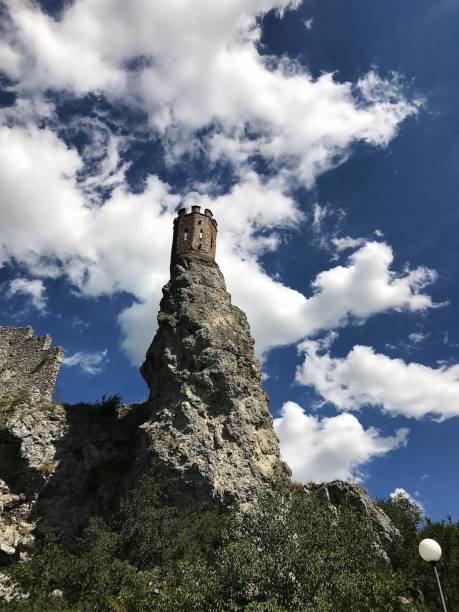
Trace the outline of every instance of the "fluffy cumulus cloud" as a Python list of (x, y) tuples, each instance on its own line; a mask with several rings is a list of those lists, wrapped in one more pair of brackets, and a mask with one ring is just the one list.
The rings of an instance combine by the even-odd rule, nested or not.
[[(63, 272), (82, 292), (91, 295), (110, 294), (117, 290), (130, 292), (137, 300), (128, 312), (123, 313), (120, 320), (126, 336), (125, 346), (134, 360), (138, 361), (152, 332), (152, 320), (159, 301), (161, 287), (167, 281), (172, 219), (182, 198), (154, 175), (149, 178), (143, 193), (130, 193), (124, 184), (117, 185), (108, 199), (98, 205), (84, 195), (88, 192), (88, 176), (79, 182), (85, 160), (73, 149), (69, 149), (51, 130), (29, 125), (0, 128), (0, 208), (2, 215), (0, 253), (3, 263), (12, 258), (25, 265), (37, 276), (55, 276)], [(390, 247), (380, 242), (364, 243), (343, 266), (336, 266), (320, 274), (313, 283), (313, 295), (308, 297), (269, 277), (258, 263), (259, 254), (277, 248), (282, 230), (296, 228), (303, 218), (294, 201), (283, 189), (283, 181), (276, 177), (263, 181), (252, 171), (247, 171), (228, 194), (213, 197), (200, 193), (189, 193), (183, 202), (189, 205), (199, 202), (212, 208), (220, 222), (219, 259), (235, 301), (247, 311), (252, 324), (260, 353), (273, 346), (292, 343), (321, 329), (328, 329), (342, 325), (350, 318), (365, 318), (377, 312), (393, 308), (415, 310), (432, 306), (430, 298), (421, 291), (435, 275), (423, 267), (396, 275), (390, 269), (393, 257)], [(105, 167), (101, 170), (104, 177), (114, 173)]]
[[(421, 290), (435, 278), (434, 272), (424, 268), (409, 270), (397, 275), (390, 268), (393, 258), (391, 247), (382, 243), (367, 243), (351, 256), (346, 265), (334, 267), (318, 275), (312, 285), (312, 295), (308, 297), (266, 274), (251, 251), (255, 248), (266, 248), (266, 238), (254, 246), (247, 231), (248, 224), (239, 231), (237, 222), (233, 228), (229, 220), (228, 225), (223, 227), (219, 240), (219, 261), (234, 301), (247, 313), (256, 341), (256, 348), (259, 355), (276, 346), (291, 344), (320, 331), (338, 328), (353, 320), (362, 321), (377, 313), (390, 310), (422, 311), (433, 306), (431, 298)], [(145, 353), (146, 341), (152, 334), (151, 312), (158, 306), (159, 286), (147, 302), (136, 303), (121, 315), (121, 322), (127, 337), (124, 345), (137, 362)], [(221, 208), (219, 198), (208, 204), (218, 212), (218, 218), (225, 218), (225, 210), (240, 211), (243, 216), (248, 209), (242, 205), (244, 198), (238, 201), (243, 189), (239, 188), (230, 208)], [(287, 217), (276, 220), (279, 225), (289, 222)], [(290, 210), (287, 201), (285, 211)], [(257, 214), (255, 208), (249, 214)], [(225, 200), (233, 196), (223, 196)]]
[[(37, 277), (45, 278), (64, 274), (83, 294), (97, 295), (123, 291), (133, 295), (133, 305), (119, 315), (126, 349), (133, 361), (139, 362), (151, 337), (162, 284), (167, 280), (172, 220), (178, 204), (200, 203), (213, 209), (220, 225), (218, 258), (235, 302), (248, 312), (260, 354), (272, 347), (293, 343), (311, 335), (388, 309), (423, 310), (433, 305), (423, 289), (435, 274), (423, 267), (397, 274), (391, 269), (393, 254), (388, 244), (358, 240), (345, 243), (355, 251), (344, 265), (336, 266), (317, 275), (309, 295), (290, 288), (266, 274), (260, 264), (260, 254), (277, 248), (286, 231), (298, 228), (305, 218), (289, 187), (298, 179), (308, 186), (322, 172), (346, 158), (354, 141), (384, 146), (394, 137), (401, 122), (417, 110), (417, 103), (406, 99), (398, 79), (383, 81), (373, 71), (355, 83), (340, 83), (329, 73), (315, 79), (294, 61), (266, 57), (259, 54), (260, 16), (271, 10), (292, 10), (300, 3), (287, 0), (244, 0), (191, 2), (185, 1), (120, 3), (116, 0), (76, 0), (64, 8), (58, 20), (51, 17), (27, 0), (6, 0), (10, 20), (0, 50), (3, 70), (14, 80), (19, 97), (15, 107), (2, 115), (5, 124), (0, 129), (0, 263), (15, 259)], [(153, 175), (148, 178), (143, 194), (129, 192), (119, 151), (121, 142), (95, 118), (85, 119), (85, 133), (94, 133), (92, 144), (79, 153), (66, 145), (50, 127), (36, 127), (37, 115), (52, 116), (52, 109), (39, 95), (48, 90), (63, 90), (77, 96), (93, 91), (146, 110), (152, 127), (173, 153), (196, 144), (193, 132), (207, 126), (206, 138), (200, 143), (211, 164), (223, 156), (234, 162), (235, 179), (226, 194), (212, 195), (203, 186), (183, 195)], [(271, 164), (272, 176), (261, 178), (249, 165), (252, 155), (260, 155)], [(107, 187), (110, 193), (101, 199), (99, 187)]]
[(107, 349), (97, 352), (91, 352), (85, 351), (77, 352), (71, 355), (64, 357), (62, 364), (65, 366), (72, 367), (80, 367), (87, 375), (95, 375), (101, 372), (104, 368), (107, 362)]
[(13, 257), (20, 261), (30, 261), (49, 256), (63, 258), (68, 255), (68, 244), (70, 240), (77, 245), (87, 224), (88, 211), (83, 198), (77, 187), (76, 175), (82, 164), (79, 155), (73, 150), (69, 149), (52, 131), (32, 126), (26, 127), (0, 126), (0, 207), (2, 220), (0, 250), (0, 262), (3, 263)]
[(16, 278), (10, 282), (7, 294), (9, 298), (18, 294), (25, 296), (29, 299), (31, 305), (40, 312), (45, 312), (47, 303), (46, 296), (45, 287), (41, 279), (36, 279)]
[[(126, 290), (136, 298), (132, 308), (122, 314), (120, 320), (126, 337), (125, 346), (134, 361), (139, 361), (153, 332), (153, 321), (162, 286), (167, 280), (172, 220), (181, 197), (154, 175), (149, 178), (143, 193), (130, 193), (125, 185), (116, 186), (109, 198), (98, 206), (83, 196), (88, 186), (87, 178), (79, 185), (78, 175), (84, 164), (75, 150), (67, 148), (50, 130), (29, 126), (0, 128), (0, 182), (2, 186), (0, 201), (3, 222), (0, 232), (0, 253), (4, 262), (13, 257), (37, 276), (55, 276), (61, 272), (86, 295), (97, 295)], [(274, 346), (295, 342), (320, 330), (340, 327), (351, 319), (364, 319), (378, 312), (391, 309), (423, 310), (432, 306), (430, 298), (422, 290), (435, 276), (429, 269), (420, 268), (396, 275), (391, 269), (393, 255), (389, 245), (377, 242), (363, 243), (344, 264), (320, 273), (312, 284), (312, 293), (309, 297), (288, 287), (267, 275), (258, 262), (259, 255), (268, 250), (277, 248), (282, 230), (296, 228), (303, 218), (292, 198), (283, 191), (282, 181), (276, 178), (263, 182), (253, 171), (248, 171), (229, 193), (214, 197), (190, 192), (183, 201), (189, 205), (199, 202), (212, 208), (220, 223), (219, 260), (236, 303), (246, 310), (253, 327), (259, 354)]]
[(328, 351), (322, 352), (319, 342), (307, 341), (300, 346), (305, 353), (304, 363), (297, 371), (296, 380), (305, 385), (312, 385), (324, 399), (342, 410), (357, 410), (365, 406), (380, 406), (386, 413), (416, 418), (428, 416), (441, 420), (459, 415), (459, 364), (434, 368), (417, 363), (407, 363), (401, 359), (393, 359), (385, 355), (376, 353), (372, 347), (355, 345), (345, 358), (333, 358)]
[(364, 465), (373, 458), (382, 456), (390, 451), (406, 444), (408, 433), (407, 429), (401, 428), (392, 436), (383, 437), (375, 428), (371, 427), (365, 430), (356, 417), (350, 414), (341, 414), (337, 416), (320, 418), (314, 415), (306, 414), (301, 406), (293, 402), (287, 402), (282, 406), (281, 417), (274, 419), (274, 427), (279, 438), (282, 456), (292, 469), (293, 478), (302, 482), (358, 478)]
[(4, 70), (19, 81), (18, 89), (25, 95), (50, 89), (63, 89), (78, 95), (93, 91), (140, 106), (148, 112), (153, 127), (180, 150), (188, 142), (190, 133), (206, 126), (214, 126), (207, 142), (211, 157), (226, 156), (239, 164), (255, 153), (282, 165), (307, 184), (312, 184), (316, 176), (348, 156), (350, 145), (357, 140), (384, 146), (394, 137), (401, 121), (417, 111), (417, 103), (405, 98), (399, 80), (383, 81), (373, 71), (355, 83), (339, 83), (332, 74), (324, 74), (315, 80), (295, 61), (263, 57), (257, 47), (261, 34), (259, 17), (272, 9), (280, 11), (296, 8), (300, 2), (287, 0), (244, 0), (213, 2), (172, 1), (148, 2), (137, 0), (122, 4), (117, 0), (75, 0), (56, 21), (27, 0), (7, 0), (11, 22), (8, 36), (0, 50)]
[(156, 277), (161, 276), (159, 283), (163, 282), (168, 269), (164, 264), (170, 248), (170, 230), (175, 209), (180, 199), (177, 195), (170, 195), (168, 186), (155, 177), (150, 177), (142, 194), (128, 193), (126, 186), (118, 186), (102, 206), (92, 206), (92, 201), (84, 197), (87, 181), (82, 186), (78, 182), (78, 173), (84, 165), (82, 159), (75, 150), (68, 148), (51, 130), (34, 127), (4, 127), (0, 128), (0, 208), (2, 216), (2, 226), (0, 232), (0, 252), (2, 264), (12, 258), (30, 268), (34, 273), (52, 277), (63, 272), (85, 293), (95, 295), (123, 289), (141, 297), (144, 290), (150, 295)]
[[(397, 274), (391, 268), (394, 253), (388, 244), (368, 241), (350, 256), (345, 265), (335, 266), (319, 274), (312, 284), (312, 293), (309, 297), (278, 282), (267, 276), (253, 259), (240, 259), (233, 255), (221, 263), (233, 294), (246, 310), (254, 330), (259, 353), (273, 346), (289, 344), (321, 331), (338, 328), (353, 320), (364, 320), (377, 313), (390, 310), (422, 311), (433, 306), (431, 298), (422, 291), (426, 285), (435, 279), (435, 273), (423, 267)], [(250, 283), (243, 282), (245, 278), (252, 278)]]

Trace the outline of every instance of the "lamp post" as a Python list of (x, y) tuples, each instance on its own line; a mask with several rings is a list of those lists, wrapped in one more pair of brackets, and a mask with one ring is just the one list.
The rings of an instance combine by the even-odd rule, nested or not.
[(444, 612), (447, 612), (447, 610), (436, 565), (436, 564), (441, 558), (442, 551), (440, 546), (435, 540), (427, 538), (421, 541), (419, 545), (419, 553), (422, 559), (427, 562), (431, 563), (433, 566), (442, 603)]

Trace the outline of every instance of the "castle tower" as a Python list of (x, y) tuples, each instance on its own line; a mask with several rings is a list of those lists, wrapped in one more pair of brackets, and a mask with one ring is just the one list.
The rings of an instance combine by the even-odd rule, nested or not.
[(217, 227), (217, 223), (213, 217), (212, 212), (208, 209), (201, 213), (201, 206), (192, 206), (191, 212), (187, 214), (187, 209), (183, 208), (178, 211), (178, 215), (174, 221), (174, 228), (171, 258), (171, 267), (176, 263), (177, 257), (182, 255), (191, 256), (195, 256), (213, 261), (215, 261)]
[(280, 473), (289, 474), (289, 468), (281, 462), (279, 446), (268, 407), (268, 398), (262, 386), (260, 366), (254, 355), (254, 343), (245, 313), (232, 304), (222, 273), (214, 259), (217, 225), (210, 211), (206, 209), (202, 215), (199, 206), (194, 206), (191, 212), (181, 209), (174, 222), (174, 234), (171, 259), (171, 278), (163, 290), (156, 333), (140, 370), (150, 390), (147, 419), (142, 425), (139, 440), (139, 469), (151, 470), (155, 475), (172, 475), (171, 496), (176, 500), (188, 496), (225, 505), (251, 503), (261, 487), (271, 487)]

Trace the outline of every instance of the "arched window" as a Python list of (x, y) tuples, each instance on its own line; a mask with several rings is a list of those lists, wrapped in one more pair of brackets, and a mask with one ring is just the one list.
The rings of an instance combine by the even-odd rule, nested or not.
[(202, 241), (203, 237), (203, 232), (201, 228), (199, 237)]
[(184, 232), (184, 240), (187, 241), (188, 237), (188, 229), (185, 229)]

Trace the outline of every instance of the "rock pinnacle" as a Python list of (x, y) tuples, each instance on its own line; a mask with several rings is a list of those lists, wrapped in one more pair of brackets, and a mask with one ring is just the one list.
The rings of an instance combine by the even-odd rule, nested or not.
[[(150, 389), (149, 418), (143, 426), (143, 455), (152, 471), (176, 476), (183, 487), (199, 499), (227, 504), (250, 502), (260, 488), (271, 484), (277, 470), (289, 471), (281, 461), (278, 442), (274, 432), (266, 394), (262, 387), (260, 366), (254, 355), (254, 343), (245, 313), (231, 303), (231, 297), (226, 290), (224, 278), (214, 258), (215, 253), (216, 223), (207, 209), (203, 216), (196, 207), (187, 215), (181, 212), (175, 222), (170, 281), (164, 288), (158, 318), (158, 329), (140, 370)], [(206, 244), (206, 227), (215, 228)], [(203, 223), (205, 215), (209, 221), (207, 226)]]

